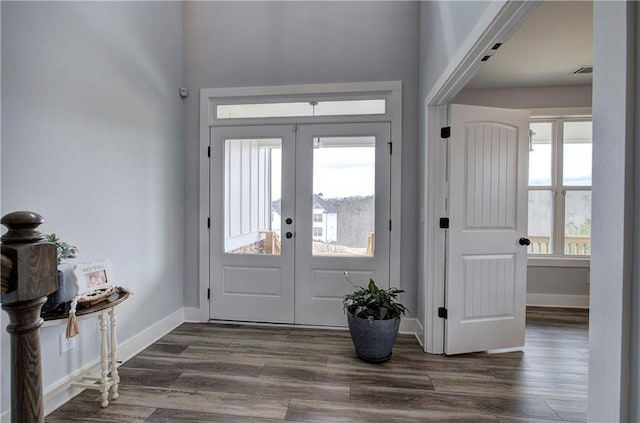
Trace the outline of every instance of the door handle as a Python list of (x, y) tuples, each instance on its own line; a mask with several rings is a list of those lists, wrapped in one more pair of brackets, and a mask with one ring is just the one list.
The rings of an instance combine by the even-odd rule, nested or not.
[(531, 242), (528, 238), (525, 238), (523, 237), (518, 240), (519, 244), (523, 246), (529, 246)]
[(287, 239), (289, 239), (293, 237), (293, 236), (292, 232), (285, 232), (287, 233), (285, 235)]
[(285, 222), (287, 223), (285, 224), (292, 224), (292, 219), (290, 218), (286, 218)]

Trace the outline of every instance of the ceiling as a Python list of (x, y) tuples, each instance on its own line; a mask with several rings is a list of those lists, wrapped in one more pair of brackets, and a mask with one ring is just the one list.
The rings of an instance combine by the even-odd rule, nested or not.
[(584, 1), (544, 1), (527, 20), (480, 68), (476, 75), (467, 85), (467, 89), (478, 88), (536, 87), (545, 86), (590, 85), (592, 80), (592, 74), (573, 75), (572, 72), (585, 65), (592, 65), (593, 13), (593, 3)]

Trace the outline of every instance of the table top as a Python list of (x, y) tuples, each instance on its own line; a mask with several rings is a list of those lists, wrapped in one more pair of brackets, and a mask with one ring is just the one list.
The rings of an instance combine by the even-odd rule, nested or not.
[[(124, 292), (117, 290), (103, 301), (94, 305), (85, 307), (80, 304), (78, 304), (76, 311), (76, 316), (78, 317), (98, 312), (118, 305), (128, 299), (130, 295), (128, 292)], [(69, 313), (69, 304), (66, 304), (64, 312), (42, 313), (41, 316), (45, 321), (62, 320), (68, 319)]]

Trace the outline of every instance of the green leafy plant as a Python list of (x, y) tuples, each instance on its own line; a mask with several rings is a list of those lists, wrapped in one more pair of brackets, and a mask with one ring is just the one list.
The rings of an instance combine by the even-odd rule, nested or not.
[[(354, 286), (355, 290), (354, 292), (345, 296), (343, 300), (343, 309), (355, 317), (372, 320), (383, 320), (399, 318), (408, 310), (398, 301), (399, 294), (405, 291), (396, 288), (384, 289), (379, 289), (372, 278), (370, 280), (367, 288)], [(345, 272), (348, 281), (353, 285), (348, 278), (348, 274)]]
[(77, 247), (60, 240), (55, 233), (53, 233), (45, 236), (45, 240), (56, 245), (57, 251), (57, 264), (60, 265), (63, 260), (76, 258), (78, 251)]

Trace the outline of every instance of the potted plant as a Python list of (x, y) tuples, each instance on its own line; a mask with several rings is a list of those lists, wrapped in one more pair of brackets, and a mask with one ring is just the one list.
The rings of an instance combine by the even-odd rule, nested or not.
[(367, 362), (380, 363), (388, 360), (391, 356), (399, 328), (401, 317), (407, 310), (398, 300), (398, 295), (405, 291), (395, 288), (379, 289), (371, 278), (367, 288), (354, 286), (349, 279), (345, 271), (346, 278), (355, 289), (353, 293), (346, 295), (343, 300), (343, 308), (347, 315), (348, 323), (353, 343), (358, 357)]
[[(48, 295), (47, 300), (42, 309), (43, 312), (48, 312), (56, 310), (60, 305), (72, 299), (73, 295), (68, 298), (65, 297), (64, 286), (64, 274), (61, 270), (57, 270), (58, 289), (54, 292)], [(57, 249), (57, 265), (59, 266), (64, 260), (76, 258), (78, 251), (77, 247), (71, 245), (59, 239), (55, 233), (53, 233), (45, 236), (45, 241), (55, 244)]]

